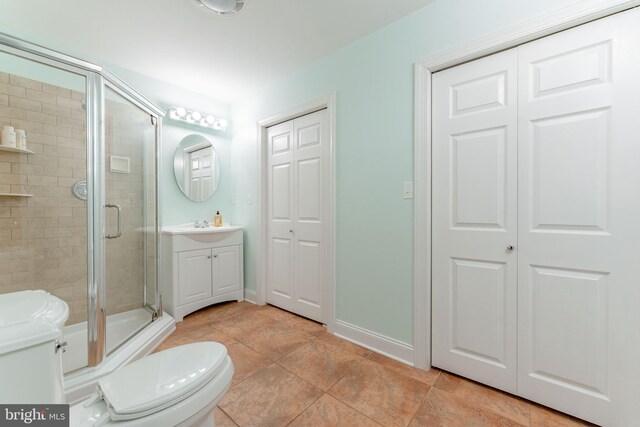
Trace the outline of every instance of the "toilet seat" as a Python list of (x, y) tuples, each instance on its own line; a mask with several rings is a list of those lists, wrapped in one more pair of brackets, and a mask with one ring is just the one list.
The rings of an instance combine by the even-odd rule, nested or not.
[(189, 419), (199, 412), (212, 411), (215, 405), (229, 387), (233, 373), (233, 366), (224, 345), (212, 342), (205, 342), (185, 345), (166, 350), (136, 361), (124, 367), (100, 381), (98, 391), (83, 403), (72, 407), (72, 420), (81, 421), (78, 425), (153, 425), (157, 425), (158, 419), (168, 422), (172, 417), (174, 425)]

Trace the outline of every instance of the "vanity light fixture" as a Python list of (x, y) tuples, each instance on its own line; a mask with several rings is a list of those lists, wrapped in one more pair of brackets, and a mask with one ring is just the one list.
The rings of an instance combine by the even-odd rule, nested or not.
[(242, 10), (244, 6), (245, 0), (194, 0), (199, 6), (212, 12), (220, 16), (228, 16), (236, 14)]
[(181, 107), (172, 106), (169, 111), (169, 117), (174, 120), (181, 121), (186, 123), (193, 124), (212, 129), (221, 131), (225, 131), (227, 127), (227, 120), (193, 110), (191, 110)]

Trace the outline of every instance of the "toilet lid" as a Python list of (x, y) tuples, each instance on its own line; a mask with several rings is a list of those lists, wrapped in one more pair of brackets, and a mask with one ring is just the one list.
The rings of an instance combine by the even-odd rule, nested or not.
[(159, 411), (184, 399), (197, 391), (215, 377), (225, 365), (227, 353), (225, 345), (213, 342), (203, 342), (179, 346), (165, 350), (131, 363), (98, 382), (103, 399), (107, 402), (112, 419), (134, 419)]

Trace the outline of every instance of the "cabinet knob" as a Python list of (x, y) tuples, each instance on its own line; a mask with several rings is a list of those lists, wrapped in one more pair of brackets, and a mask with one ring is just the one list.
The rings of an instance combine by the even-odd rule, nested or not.
[(217, 254), (212, 257), (216, 258), (218, 257), (218, 256)]
[(292, 233), (295, 231), (293, 229), (289, 229), (289, 232)]
[(209, 256), (207, 256), (208, 259), (212, 259), (211, 258), (210, 254)]

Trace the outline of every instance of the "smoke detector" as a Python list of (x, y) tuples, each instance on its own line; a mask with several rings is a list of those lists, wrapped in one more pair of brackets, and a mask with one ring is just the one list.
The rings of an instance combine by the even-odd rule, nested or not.
[(194, 0), (199, 6), (208, 10), (220, 16), (228, 16), (236, 14), (242, 10), (244, 6), (245, 0)]

